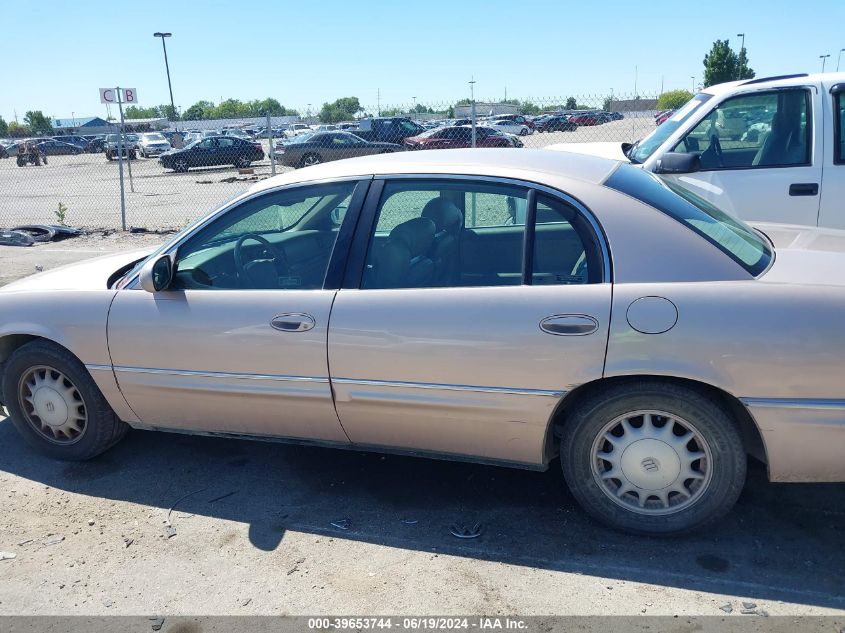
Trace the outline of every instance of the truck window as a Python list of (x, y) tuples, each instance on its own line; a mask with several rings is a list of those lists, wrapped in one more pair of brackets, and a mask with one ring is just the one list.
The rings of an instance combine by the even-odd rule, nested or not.
[(802, 89), (792, 89), (738, 96), (724, 101), (697, 125), (679, 142), (674, 151), (696, 153), (700, 154), (702, 170), (764, 168), (805, 165), (810, 163), (810, 142), (809, 93)]

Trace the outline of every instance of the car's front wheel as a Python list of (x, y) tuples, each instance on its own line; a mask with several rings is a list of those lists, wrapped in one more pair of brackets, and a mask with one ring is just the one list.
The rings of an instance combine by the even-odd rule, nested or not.
[(746, 472), (746, 454), (736, 426), (722, 406), (695, 390), (669, 383), (635, 381), (612, 387), (578, 403), (568, 416), (561, 442), (561, 460), (565, 478), (574, 495), (588, 513), (612, 527), (643, 534), (670, 534), (696, 529), (714, 521), (729, 511), (742, 491)]
[(105, 451), (122, 438), (129, 427), (117, 418), (83, 364), (65, 349), (46, 341), (34, 341), (23, 346), (11, 354), (6, 364), (3, 379), (3, 394), (12, 422), (23, 437), (32, 447), (54, 458), (69, 460), (82, 460), (91, 458)]
[(234, 164), (236, 168), (244, 169), (249, 167), (251, 163), (250, 159), (244, 156), (237, 158)]
[(173, 161), (173, 169), (175, 172), (182, 173), (187, 172), (189, 168), (187, 160), (183, 158), (179, 158)]

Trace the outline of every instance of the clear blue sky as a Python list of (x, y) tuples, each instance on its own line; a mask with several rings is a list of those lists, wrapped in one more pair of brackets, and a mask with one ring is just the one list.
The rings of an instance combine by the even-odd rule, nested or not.
[(521, 98), (550, 99), (575, 95), (632, 94), (634, 89), (634, 69), (637, 65), (639, 93), (657, 94), (663, 81), (666, 88), (690, 88), (692, 74), (701, 81), (703, 56), (716, 38), (728, 38), (738, 51), (737, 33), (745, 31), (751, 65), (761, 75), (820, 70), (819, 54), (830, 53), (827, 69), (835, 69), (838, 50), (845, 47), (845, 0), (708, 0), (692, 3), (605, 0), (601, 2), (463, 0), (427, 0), (423, 2), (290, 2), (146, 1), (133, 3), (92, 1), (0, 1), (4, 26), (0, 43), (3, 71), (0, 81), (0, 114), (8, 121), (32, 108), (56, 117), (104, 115), (97, 88), (118, 85), (138, 88), (142, 106), (169, 102), (161, 43), (151, 33), (161, 30), (174, 33), (167, 41), (175, 103), (185, 109), (200, 99), (275, 97), (286, 106), (305, 110), (341, 96), (358, 96), (364, 106), (375, 106), (378, 88), (383, 106), (411, 104), (414, 95), (421, 104), (446, 104), (468, 95), (471, 75), (476, 79), (476, 99)]

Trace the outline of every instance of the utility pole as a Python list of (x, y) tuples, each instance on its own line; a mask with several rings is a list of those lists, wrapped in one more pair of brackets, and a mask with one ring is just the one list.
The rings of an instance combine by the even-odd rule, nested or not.
[[(168, 59), (166, 49), (165, 39), (170, 37), (173, 35), (168, 32), (156, 32), (153, 36), (161, 38), (164, 54), (170, 99), (172, 115), (178, 117), (174, 102), (170, 75)], [(178, 132), (178, 124), (176, 124), (176, 129)]]
[(692, 86), (692, 91), (694, 94), (696, 90), (695, 83), (695, 76), (691, 76)]
[(471, 147), (476, 148), (476, 109), (474, 97), (474, 84), (476, 83), (473, 76), (469, 82), (470, 87), (471, 91)]
[[(741, 38), (741, 44), (740, 57), (747, 59), (747, 55), (743, 54), (745, 50), (745, 33), (738, 33), (737, 36)], [(745, 63), (738, 66), (738, 75), (737, 79), (741, 79), (743, 74)]]
[(634, 89), (634, 99), (637, 99), (638, 95), (637, 89), (638, 75), (638, 66), (635, 65)]
[(413, 110), (412, 109), (413, 114), (413, 118), (417, 118), (415, 117), (416, 111), (416, 101), (417, 97), (415, 96), (412, 97), (414, 103)]
[(380, 89), (381, 88), (377, 89), (377, 116), (381, 117), (380, 108)]

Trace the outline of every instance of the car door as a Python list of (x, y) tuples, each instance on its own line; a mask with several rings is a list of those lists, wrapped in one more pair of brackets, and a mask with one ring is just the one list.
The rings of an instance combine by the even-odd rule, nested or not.
[(213, 137), (209, 137), (204, 139), (191, 148), (184, 151), (188, 154), (189, 165), (194, 166), (203, 167), (215, 165), (215, 150), (217, 146), (217, 139)]
[(694, 173), (668, 177), (675, 179), (692, 191), (729, 213), (746, 220), (811, 225), (816, 225), (818, 220), (822, 166), (823, 144), (814, 142), (814, 134), (823, 124), (820, 101), (810, 88), (788, 88), (740, 95), (727, 99), (717, 106), (680, 141), (673, 151), (698, 153), (701, 158), (701, 170)]
[(518, 182), (463, 178), (375, 179), (359, 225), (344, 284), (335, 300), (329, 337), (329, 360), (338, 416), (352, 442), (364, 446), (391, 446), (431, 453), (469, 455), (479, 459), (536, 465), (541, 463), (549, 419), (565, 391), (602, 375), (610, 314), (611, 287), (605, 248), (586, 211), (572, 200)]
[(349, 181), (287, 187), (250, 196), (191, 233), (169, 251), (174, 258), (175, 278), (169, 289), (154, 294), (138, 288), (118, 291), (109, 313), (108, 340), (114, 373), (127, 403), (145, 426), (211, 433), (239, 433), (344, 443), (348, 441), (337, 420), (330, 389), (326, 350), (329, 316), (335, 292), (324, 283), (331, 267), (343, 264), (348, 237), (337, 237), (351, 231), (368, 183)]
[(821, 195), (819, 218), (819, 226), (845, 229), (845, 209), (842, 204), (845, 199), (845, 82), (833, 85), (829, 94), (824, 96), (831, 106), (831, 117), (826, 118), (832, 125), (825, 125), (825, 155), (823, 171), (823, 185)]

